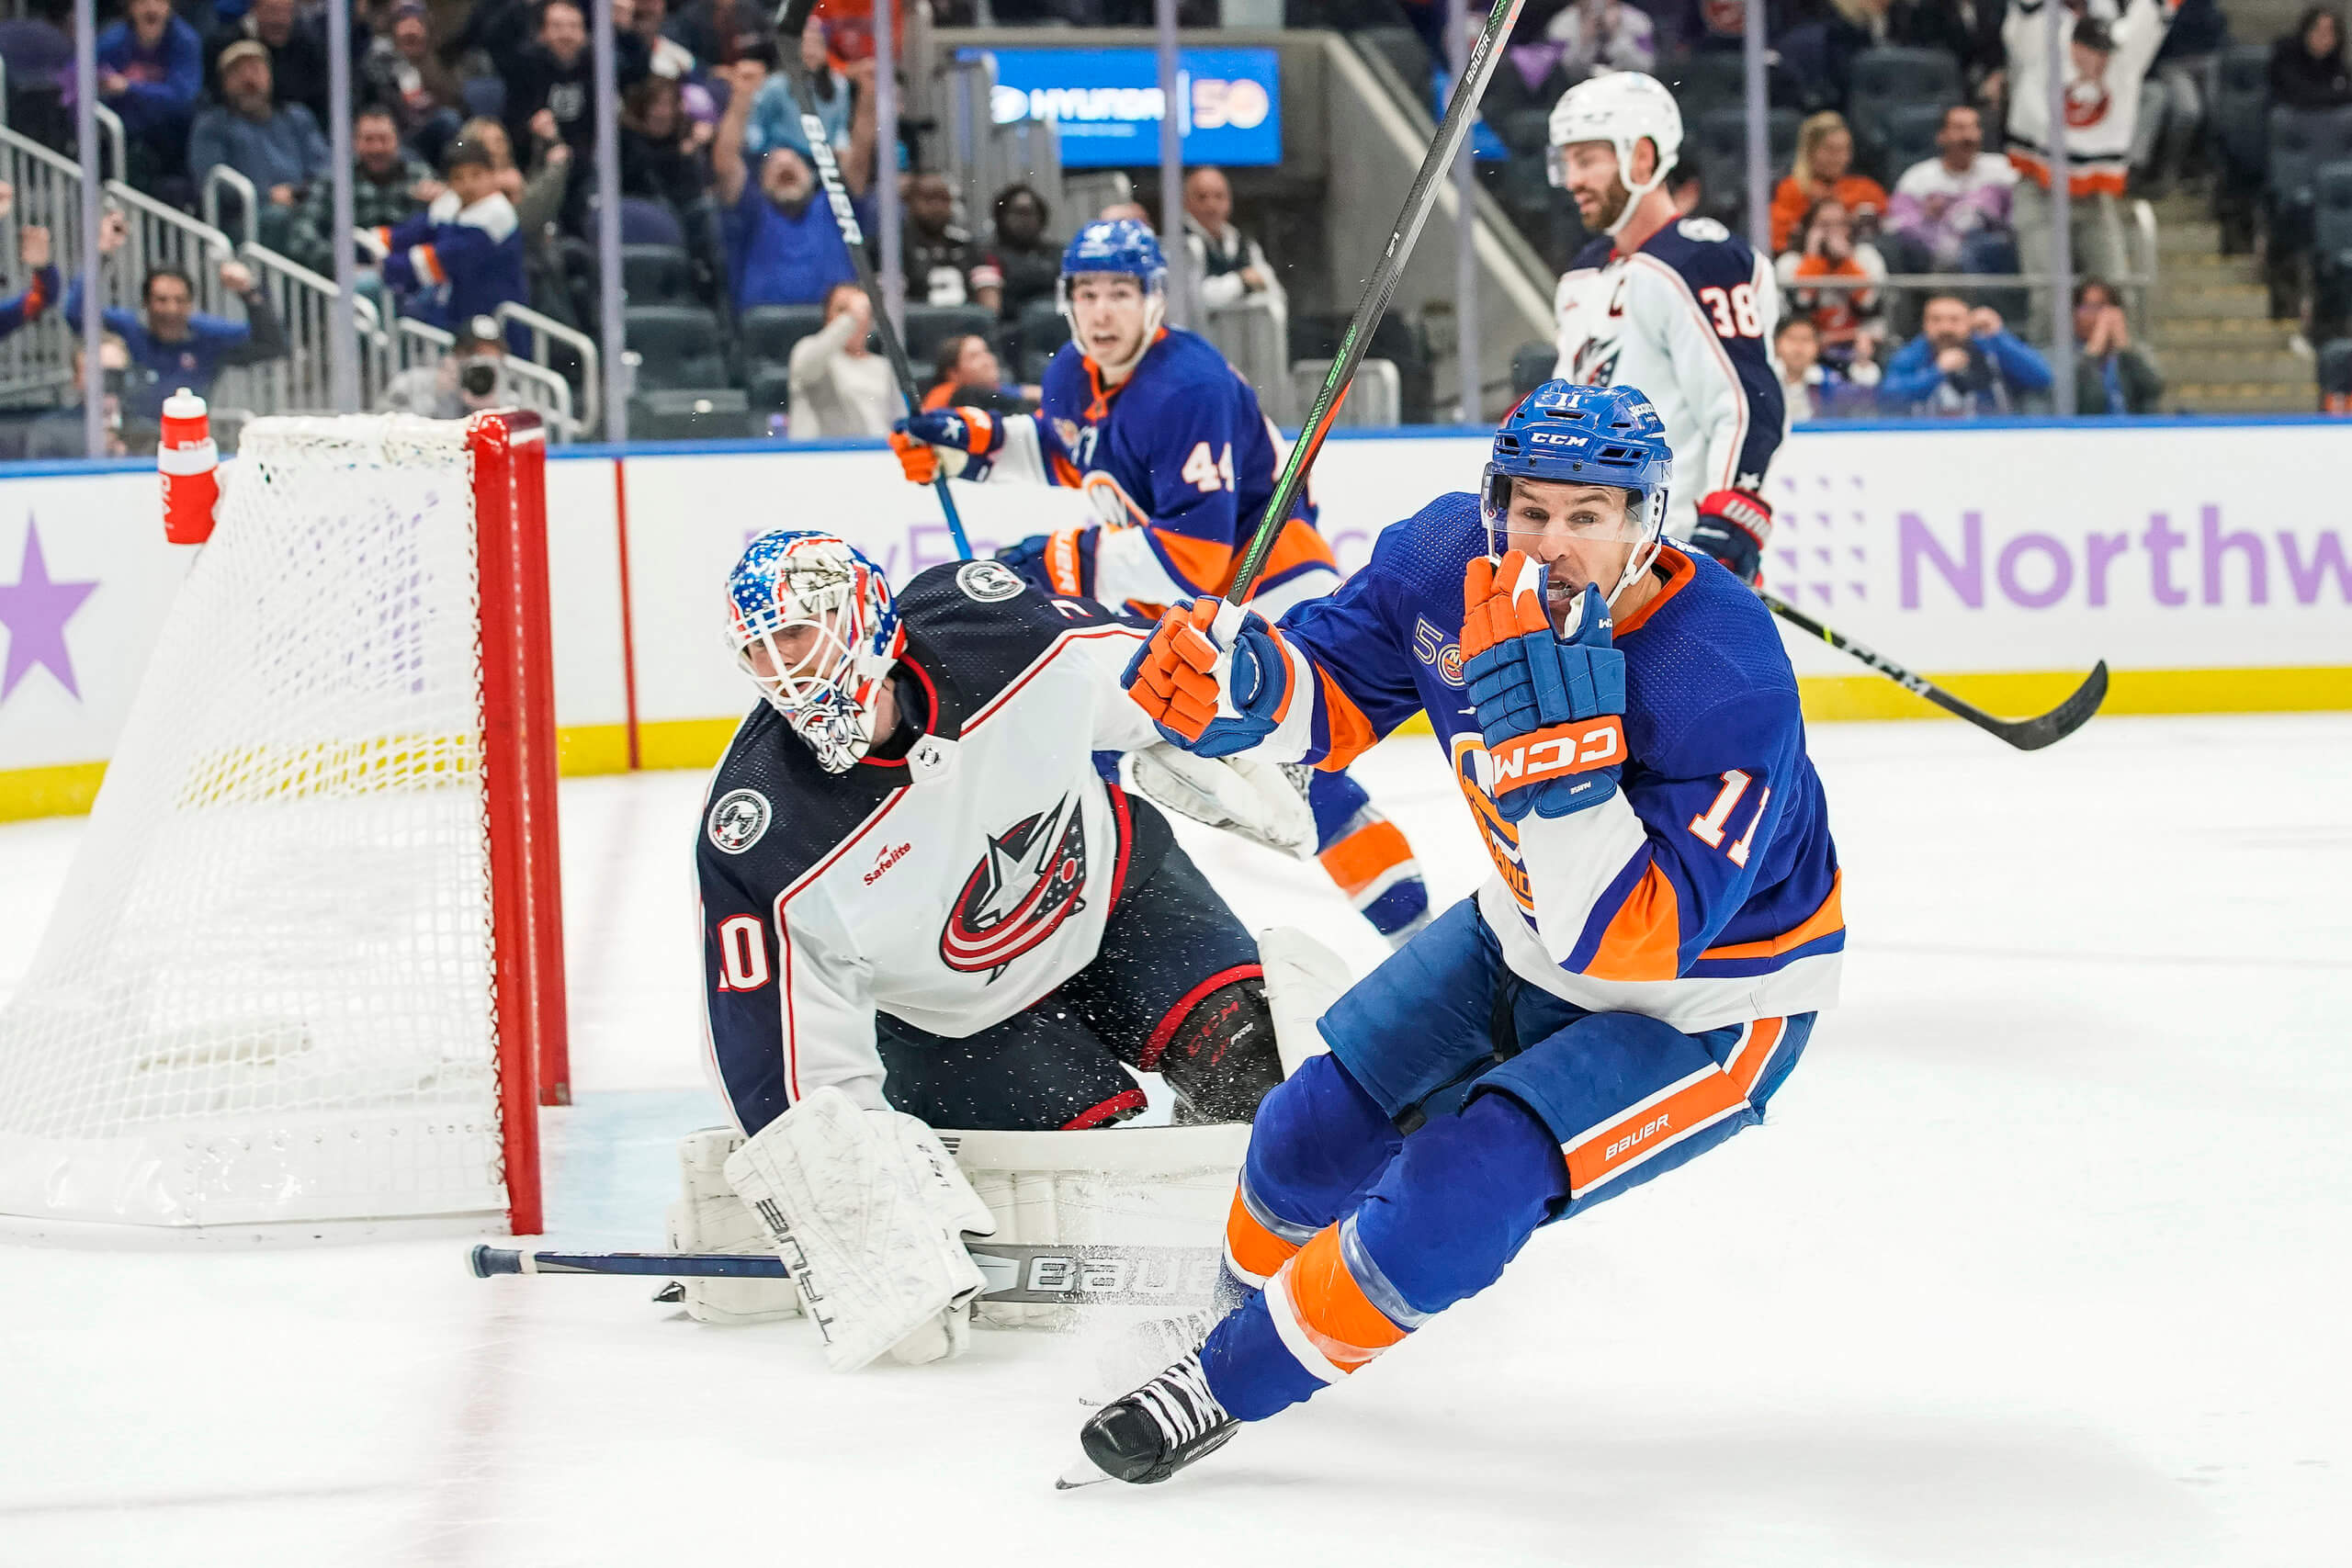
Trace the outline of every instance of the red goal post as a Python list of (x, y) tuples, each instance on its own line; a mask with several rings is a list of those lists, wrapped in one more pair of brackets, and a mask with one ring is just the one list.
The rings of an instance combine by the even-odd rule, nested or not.
[(493, 411), (460, 423), (371, 416), (254, 421), (223, 477), (218, 525), (174, 600), (39, 954), (0, 1014), (0, 1226), (40, 1236), (347, 1235), (420, 1224), (537, 1235), (543, 1228), (537, 1107), (569, 1102), (543, 433), (536, 414)]

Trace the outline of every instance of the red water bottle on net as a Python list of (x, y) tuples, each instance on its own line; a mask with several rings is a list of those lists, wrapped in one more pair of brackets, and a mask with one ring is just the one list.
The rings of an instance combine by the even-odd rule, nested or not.
[(165, 535), (171, 544), (198, 545), (207, 542), (212, 531), (219, 493), (217, 446), (209, 433), (208, 406), (203, 399), (184, 387), (163, 403), (157, 463), (162, 475)]

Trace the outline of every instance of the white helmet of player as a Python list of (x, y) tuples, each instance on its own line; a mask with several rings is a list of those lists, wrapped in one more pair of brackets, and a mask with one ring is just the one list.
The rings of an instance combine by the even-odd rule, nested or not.
[[(1676, 164), (1682, 138), (1680, 111), (1669, 92), (1655, 78), (1636, 72), (1615, 72), (1589, 78), (1566, 91), (1553, 108), (1549, 122), (1548, 170), (1553, 186), (1566, 186), (1566, 149), (1580, 142), (1607, 141), (1615, 149), (1620, 177), (1629, 192), (1628, 200), (1606, 230), (1612, 236), (1621, 231), (1642, 198), (1664, 181)], [(1634, 149), (1645, 139), (1655, 144), (1657, 163), (1648, 179), (1637, 182), (1634, 176)]]

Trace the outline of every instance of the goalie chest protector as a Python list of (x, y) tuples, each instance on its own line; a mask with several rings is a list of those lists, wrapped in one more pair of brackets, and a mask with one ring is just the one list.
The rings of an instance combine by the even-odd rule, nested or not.
[(915, 578), (898, 600), (907, 634), (898, 691), (926, 709), (922, 736), (896, 756), (865, 759), (843, 774), (826, 773), (781, 716), (763, 703), (744, 719), (712, 780), (701, 825), (697, 861), (712, 1043), (730, 1095), (751, 1127), (829, 1082), (878, 1103), (881, 1069), (873, 1043), (876, 1008), (933, 1033), (960, 1039), (1032, 1005), (1091, 961), (1124, 884), (1150, 868), (1130, 864), (1133, 818), (1125, 795), (1096, 770), (1094, 751), (1134, 750), (1157, 737), (1117, 678), (1145, 634), (1088, 600), (1046, 597), (993, 560), (936, 566)]

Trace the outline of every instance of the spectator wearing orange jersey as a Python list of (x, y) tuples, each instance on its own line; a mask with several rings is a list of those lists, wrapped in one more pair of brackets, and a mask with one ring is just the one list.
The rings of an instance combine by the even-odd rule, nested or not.
[(1775, 193), (1770, 210), (1772, 248), (1776, 254), (1789, 250), (1797, 240), (1803, 220), (1817, 202), (1833, 196), (1843, 204), (1858, 227), (1873, 226), (1889, 203), (1885, 190), (1875, 180), (1852, 172), (1853, 138), (1840, 114), (1826, 110), (1806, 119), (1801, 127), (1796, 155), (1791, 175), (1781, 181)]
[(1830, 196), (1815, 202), (1800, 225), (1801, 243), (1778, 258), (1775, 270), (1792, 311), (1806, 314), (1816, 327), (1823, 361), (1841, 367), (1857, 357), (1871, 359), (1874, 354), (1883, 307), (1881, 291), (1875, 288), (1807, 288), (1808, 280), (1835, 279), (1873, 284), (1883, 280), (1888, 271), (1875, 246), (1853, 238), (1851, 214), (1840, 200)]

